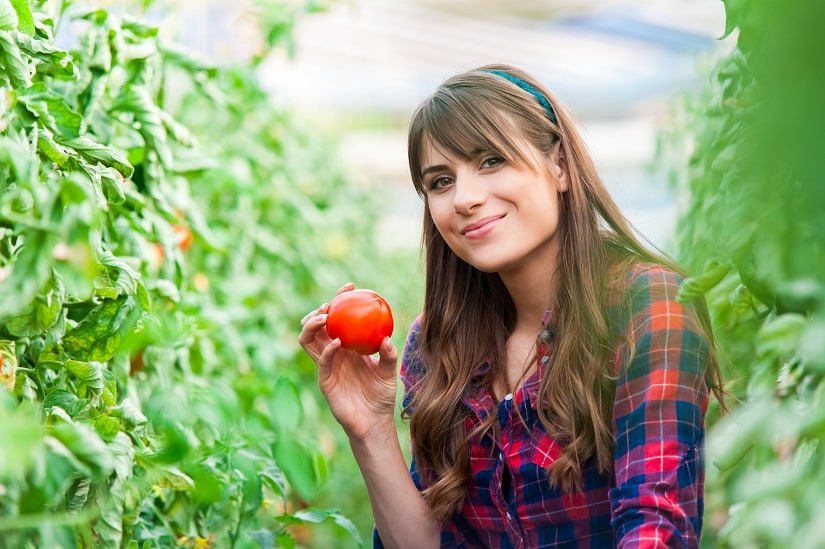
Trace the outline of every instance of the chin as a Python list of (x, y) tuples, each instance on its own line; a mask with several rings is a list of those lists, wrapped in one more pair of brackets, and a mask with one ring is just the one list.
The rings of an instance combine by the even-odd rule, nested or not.
[(480, 261), (470, 261), (464, 260), (472, 266), (479, 271), (486, 273), (498, 273), (508, 269), (507, 268), (511, 264), (502, 262)]

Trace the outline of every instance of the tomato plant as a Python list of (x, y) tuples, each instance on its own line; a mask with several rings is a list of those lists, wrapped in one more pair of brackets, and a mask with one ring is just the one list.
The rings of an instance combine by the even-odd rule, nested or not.
[(330, 302), (326, 327), (329, 334), (332, 338), (339, 338), (343, 348), (353, 350), (361, 354), (367, 355), (376, 353), (384, 339), (392, 335), (394, 325), (392, 312), (388, 303), (382, 296), (372, 290), (364, 289), (349, 290), (339, 294)]
[[(0, 413), (0, 547), (273, 547), (358, 545), (371, 526), (365, 491), (350, 480), (356, 473), (342, 456), (346, 445), (312, 387), (315, 374), (296, 341), (298, 320), (342, 279), (363, 279), (352, 267), (375, 253), (372, 197), (351, 187), (336, 162), (332, 140), (274, 103), (258, 82), (254, 63), (217, 66), (164, 38), (154, 24), (125, 14), (130, 9), (81, 11), (74, 4), (0, 0)], [(288, 43), (294, 3), (267, 1), (268, 19), (281, 25), (267, 34), (267, 44)], [(329, 234), (346, 235), (348, 264), (328, 252)], [(194, 246), (176, 224), (198, 236)], [(72, 30), (59, 43), (55, 36), (59, 28)], [(358, 524), (337, 510), (345, 507)]]
[(664, 138), (685, 162), (675, 164), (674, 180), (686, 202), (677, 230), (678, 255), (697, 274), (685, 281), (680, 298), (688, 300), (705, 293), (718, 337), (732, 409), (729, 415), (709, 414), (705, 547), (825, 547), (820, 515), (825, 504), (820, 486), (825, 485), (825, 281), (825, 219), (823, 215), (825, 158), (821, 153), (821, 121), (825, 119), (825, 72), (822, 67), (825, 39), (818, 23), (825, 18), (825, 4), (816, 0), (745, 2), (725, 0), (726, 34), (735, 39), (735, 47), (715, 63), (709, 88), (685, 98), (671, 128), (691, 128), (687, 135), (677, 134)]

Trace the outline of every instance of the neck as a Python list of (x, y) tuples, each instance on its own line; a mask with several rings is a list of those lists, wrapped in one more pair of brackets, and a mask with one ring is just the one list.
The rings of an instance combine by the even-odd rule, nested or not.
[(517, 272), (500, 273), (502, 280), (508, 291), (514, 304), (516, 313), (516, 323), (513, 332), (518, 333), (526, 330), (535, 333), (539, 330), (542, 316), (552, 304), (555, 291), (555, 264), (534, 264), (533, 268), (521, 270)]

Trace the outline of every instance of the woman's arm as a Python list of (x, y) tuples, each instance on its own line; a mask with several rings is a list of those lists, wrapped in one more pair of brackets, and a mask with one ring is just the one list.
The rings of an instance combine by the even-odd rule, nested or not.
[(618, 547), (698, 547), (702, 524), (704, 476), (704, 422), (708, 401), (708, 388), (704, 377), (709, 349), (694, 309), (675, 300), (680, 278), (676, 273), (653, 267), (639, 274), (629, 290), (630, 324), (626, 333), (630, 342), (624, 350), (628, 359), (620, 361), (614, 406), (615, 452), (615, 488), (611, 490), (613, 523)]
[(368, 491), (378, 534), (383, 545), (388, 548), (439, 548), (440, 532), (439, 525), (433, 518), (422, 496), (412, 479), (404, 458), (394, 424), (389, 424), (376, 428), (367, 438), (356, 440), (350, 439), (351, 448), (361, 471)]
[[(401, 449), (394, 418), (396, 398), (398, 354), (389, 337), (382, 342), (377, 359), (372, 356), (364, 356), (342, 348), (339, 340), (330, 338), (326, 330), (327, 305), (304, 316), (299, 342), (318, 367), (319, 387), (327, 402), (333, 415), (347, 434), (353, 454), (365, 481), (378, 531), (385, 546), (419, 548), (439, 547), (439, 526), (430, 514), (427, 505), (412, 479)], [(352, 286), (345, 286), (341, 291), (345, 291)]]

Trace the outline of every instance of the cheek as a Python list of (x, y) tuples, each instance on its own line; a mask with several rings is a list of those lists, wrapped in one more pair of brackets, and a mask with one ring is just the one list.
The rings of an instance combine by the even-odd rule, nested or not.
[(438, 232), (444, 235), (448, 228), (451, 215), (449, 208), (447, 208), (445, 204), (440, 201), (434, 201), (430, 200), (426, 206), (430, 219)]

